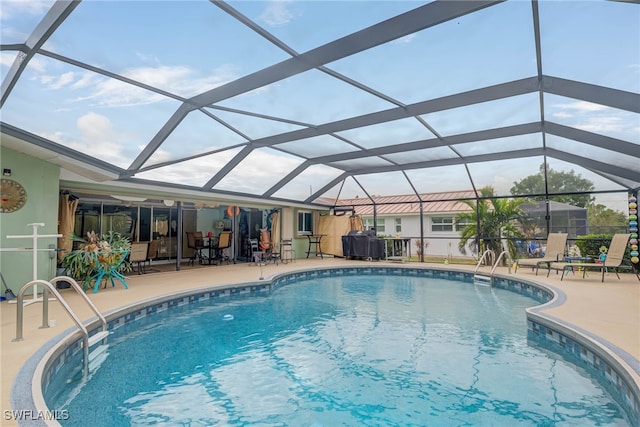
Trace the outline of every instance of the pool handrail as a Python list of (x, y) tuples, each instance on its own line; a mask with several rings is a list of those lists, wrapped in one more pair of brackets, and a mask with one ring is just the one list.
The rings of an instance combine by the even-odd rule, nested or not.
[[(104, 341), (108, 333), (107, 323), (105, 318), (74, 279), (67, 276), (57, 276), (50, 281), (42, 280), (34, 280), (22, 286), (18, 293), (17, 298), (16, 338), (11, 341), (16, 342), (23, 341), (23, 317), (24, 305), (23, 303), (25, 290), (32, 286), (35, 293), (38, 285), (43, 285), (43, 318), (40, 329), (49, 328), (48, 309), (49, 296), (47, 292), (51, 291), (78, 327), (82, 333), (83, 353), (83, 374), (88, 375), (89, 351), (90, 346), (99, 341)], [(68, 282), (76, 292), (81, 295), (90, 308), (98, 317), (102, 325), (102, 331), (94, 335), (95, 339), (89, 340), (89, 334), (86, 328), (82, 322), (57, 290), (54, 284), (62, 281)]]
[[(508, 258), (509, 254), (507, 250), (503, 250), (500, 254), (496, 260), (495, 258), (495, 254), (492, 249), (487, 249), (483, 254), (476, 266), (474, 272), (474, 283), (477, 284), (487, 285), (491, 286), (493, 279), (494, 274), (496, 269), (503, 257), (507, 256)], [(487, 263), (493, 263), (490, 271), (488, 275), (479, 273), (479, 270), (486, 257)], [(495, 259), (495, 262), (492, 261)]]
[(491, 264), (493, 260), (494, 258), (495, 260), (495, 253), (490, 249), (486, 249), (480, 258), (475, 268), (474, 273), (477, 273), (482, 264), (486, 257), (488, 263)]

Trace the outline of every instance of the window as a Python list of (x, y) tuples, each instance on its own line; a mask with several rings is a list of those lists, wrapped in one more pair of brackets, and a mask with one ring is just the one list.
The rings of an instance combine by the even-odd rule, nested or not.
[(313, 217), (312, 212), (308, 211), (298, 211), (297, 230), (297, 234), (301, 236), (313, 234)]
[(377, 218), (377, 223), (374, 227), (373, 218), (371, 217), (367, 218), (364, 218), (363, 221), (365, 230), (369, 230), (373, 228), (375, 228), (377, 233), (384, 233), (385, 231), (385, 219), (383, 218)]
[(434, 232), (453, 231), (453, 217), (432, 217), (432, 231)]
[(396, 233), (400, 233), (402, 230), (402, 218), (395, 218), (395, 231)]
[(464, 228), (472, 223), (473, 222), (468, 219), (459, 219), (461, 220), (457, 220), (455, 226), (456, 231), (462, 231)]

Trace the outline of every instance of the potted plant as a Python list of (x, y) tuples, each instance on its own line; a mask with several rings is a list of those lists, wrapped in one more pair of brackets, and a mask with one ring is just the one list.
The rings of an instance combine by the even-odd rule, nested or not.
[(101, 280), (113, 279), (120, 271), (131, 271), (131, 265), (126, 259), (131, 247), (130, 241), (119, 233), (111, 231), (100, 237), (94, 232), (88, 232), (86, 240), (75, 237), (74, 241), (82, 241), (80, 248), (72, 251), (64, 256), (61, 265), (68, 273), (72, 277), (82, 284), (84, 290), (91, 287), (93, 281), (103, 273)]

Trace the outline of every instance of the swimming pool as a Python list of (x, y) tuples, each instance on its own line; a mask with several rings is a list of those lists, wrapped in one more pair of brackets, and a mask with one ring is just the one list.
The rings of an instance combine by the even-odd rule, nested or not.
[(278, 286), (271, 292), (255, 292), (251, 295), (228, 295), (221, 299), (190, 297), (184, 305), (167, 310), (138, 310), (135, 323), (124, 318), (109, 339), (108, 356), (87, 384), (73, 379), (62, 393), (59, 387), (73, 377), (74, 355), (48, 381), (46, 396), (49, 408), (68, 411), (68, 419), (59, 421), (64, 425), (126, 425), (156, 422), (167, 425), (223, 425), (234, 424), (303, 425), (547, 425), (573, 424), (629, 425), (623, 412), (599, 385), (573, 364), (528, 342), (524, 308), (550, 298), (529, 290), (535, 299), (507, 291), (433, 277), (426, 279), (412, 270), (409, 275), (377, 275), (359, 270), (356, 274), (333, 278), (333, 274), (289, 276), (286, 286)]

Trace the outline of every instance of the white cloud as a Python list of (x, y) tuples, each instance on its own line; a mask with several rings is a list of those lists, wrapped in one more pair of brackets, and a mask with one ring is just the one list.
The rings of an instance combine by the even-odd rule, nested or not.
[(413, 33), (395, 40), (391, 43), (402, 43), (407, 44), (412, 42), (416, 36), (416, 35), (417, 34)]
[[(301, 159), (260, 151), (250, 155), (235, 169), (216, 186), (217, 189), (243, 191), (250, 193), (260, 192), (265, 185), (270, 187), (301, 163)], [(207, 182), (213, 175), (228, 163), (239, 150), (235, 149), (212, 155), (198, 158), (148, 171), (137, 175), (141, 178), (200, 186)], [(159, 150), (153, 156), (153, 164), (176, 158), (165, 152)]]
[(28, 15), (35, 16), (40, 15), (44, 16), (47, 10), (51, 7), (54, 2), (53, 0), (44, 1), (28, 0), (20, 0), (16, 1), (8, 0), (3, 0), (0, 10), (0, 18), (2, 22), (12, 19), (19, 15)]
[(89, 87), (96, 86), (99, 82), (101, 80), (101, 76), (95, 73), (87, 71), (88, 72), (83, 72), (78, 74), (78, 78), (71, 84), (71, 88), (76, 90), (79, 89), (83, 89)]
[(42, 58), (38, 56), (35, 56), (30, 59), (28, 66), (30, 70), (31, 71), (37, 73), (42, 73), (45, 71), (46, 67), (46, 61), (42, 59)]
[(92, 101), (92, 106), (111, 107), (117, 107), (150, 104), (156, 102), (163, 101), (165, 97), (129, 84), (113, 79), (104, 79), (97, 84), (94, 91), (87, 96), (79, 97), (74, 100), (75, 102), (84, 101)]
[(90, 112), (77, 119), (77, 126), (81, 133), (84, 141), (91, 142), (107, 142), (112, 140), (113, 135), (112, 126), (110, 120), (106, 117), (96, 113)]
[(554, 117), (562, 119), (573, 118), (574, 116), (574, 114), (568, 112), (562, 111), (560, 112), (555, 112), (552, 114), (553, 116)]
[[(188, 185), (202, 186), (219, 170), (231, 160), (238, 150), (231, 150), (213, 155), (201, 157), (176, 164), (170, 165), (135, 175), (140, 178), (167, 182), (171, 182)], [(153, 163), (158, 163), (176, 158), (167, 152), (159, 150), (154, 154), (152, 159)]]
[(607, 107), (597, 104), (584, 101), (578, 101), (570, 103), (556, 104), (551, 107), (556, 108), (561, 110), (564, 109), (586, 112), (585, 111), (591, 112), (596, 111), (600, 111), (606, 109)]
[(128, 160), (124, 154), (124, 150), (128, 142), (126, 136), (115, 131), (111, 122), (107, 117), (93, 112), (90, 112), (76, 119), (76, 127), (79, 133), (78, 137), (72, 138), (66, 133), (61, 132), (45, 133), (39, 135), (54, 142), (55, 141), (67, 147), (82, 153), (88, 154), (95, 158), (124, 168), (129, 166)]
[(11, 67), (14, 62), (17, 55), (10, 52), (6, 52), (1, 55), (0, 56), (0, 64), (3, 66), (8, 68)]
[(0, 28), (0, 39), (6, 42), (7, 41), (23, 42), (27, 40), (29, 33), (22, 30), (17, 29), (6, 24), (3, 24)]
[(590, 132), (596, 133), (607, 134), (620, 130), (625, 124), (623, 120), (619, 117), (607, 116), (601, 116), (597, 117), (590, 117), (585, 119), (582, 123), (576, 124), (576, 127)]
[[(43, 66), (37, 64), (36, 70), (39, 74), (37, 78), (46, 90), (52, 90), (71, 89), (75, 90), (88, 89), (90, 92), (71, 98), (71, 102), (90, 101), (92, 106), (115, 107), (150, 104), (167, 99), (163, 96), (115, 79), (108, 78), (92, 72), (68, 72), (61, 74), (47, 74)], [(207, 75), (199, 77), (191, 68), (184, 66), (167, 66), (131, 68), (122, 73), (124, 76), (151, 86), (186, 97), (197, 95), (212, 89), (236, 78), (235, 68), (227, 65), (217, 68)]]
[(289, 1), (271, 1), (258, 19), (267, 25), (272, 27), (284, 25), (291, 21), (295, 16), (293, 12), (288, 7), (290, 3)]
[(249, 156), (242, 161), (241, 164), (232, 171), (225, 177), (221, 181), (215, 188), (220, 189), (238, 191), (242, 191), (250, 193), (262, 192), (278, 182), (282, 178), (301, 163), (303, 159), (273, 153), (265, 150), (253, 151)]
[[(22, 56), (25, 57), (25, 55), (20, 52), (10, 51), (4, 51), (0, 57), (1, 65), (10, 68), (18, 56)], [(42, 73), (44, 70), (44, 62), (40, 58), (36, 56), (31, 58), (28, 65), (30, 71), (37, 73)]]
[(583, 101), (578, 101), (574, 102), (553, 104), (550, 115), (573, 127), (591, 132), (620, 137), (624, 139), (626, 134), (631, 135), (638, 130), (630, 125), (634, 122), (625, 118), (624, 112), (602, 105)]
[(136, 55), (140, 60), (146, 63), (150, 63), (159, 65), (160, 63), (159, 59), (156, 56), (138, 52)]
[(230, 65), (223, 65), (213, 70), (210, 74), (203, 76), (198, 76), (191, 68), (184, 66), (174, 66), (142, 67), (128, 70), (123, 74), (127, 77), (164, 90), (184, 96), (193, 96), (205, 92), (237, 78), (236, 68)]
[(77, 73), (71, 72), (67, 72), (57, 76), (48, 76), (44, 77), (42, 81), (47, 84), (49, 89), (56, 90), (64, 88), (70, 85), (75, 79), (75, 74)]
[(497, 194), (508, 194), (510, 189), (513, 184), (514, 179), (510, 179), (504, 176), (498, 175), (494, 175), (493, 180), (492, 187), (496, 190)]
[[(81, 152), (89, 152), (93, 157), (122, 167), (126, 167), (123, 154), (124, 138), (115, 131), (111, 122), (108, 117), (92, 112), (90, 112), (78, 118), (76, 124), (80, 134), (80, 140), (75, 142), (68, 143), (67, 146)], [(90, 146), (90, 150), (86, 149)]]

